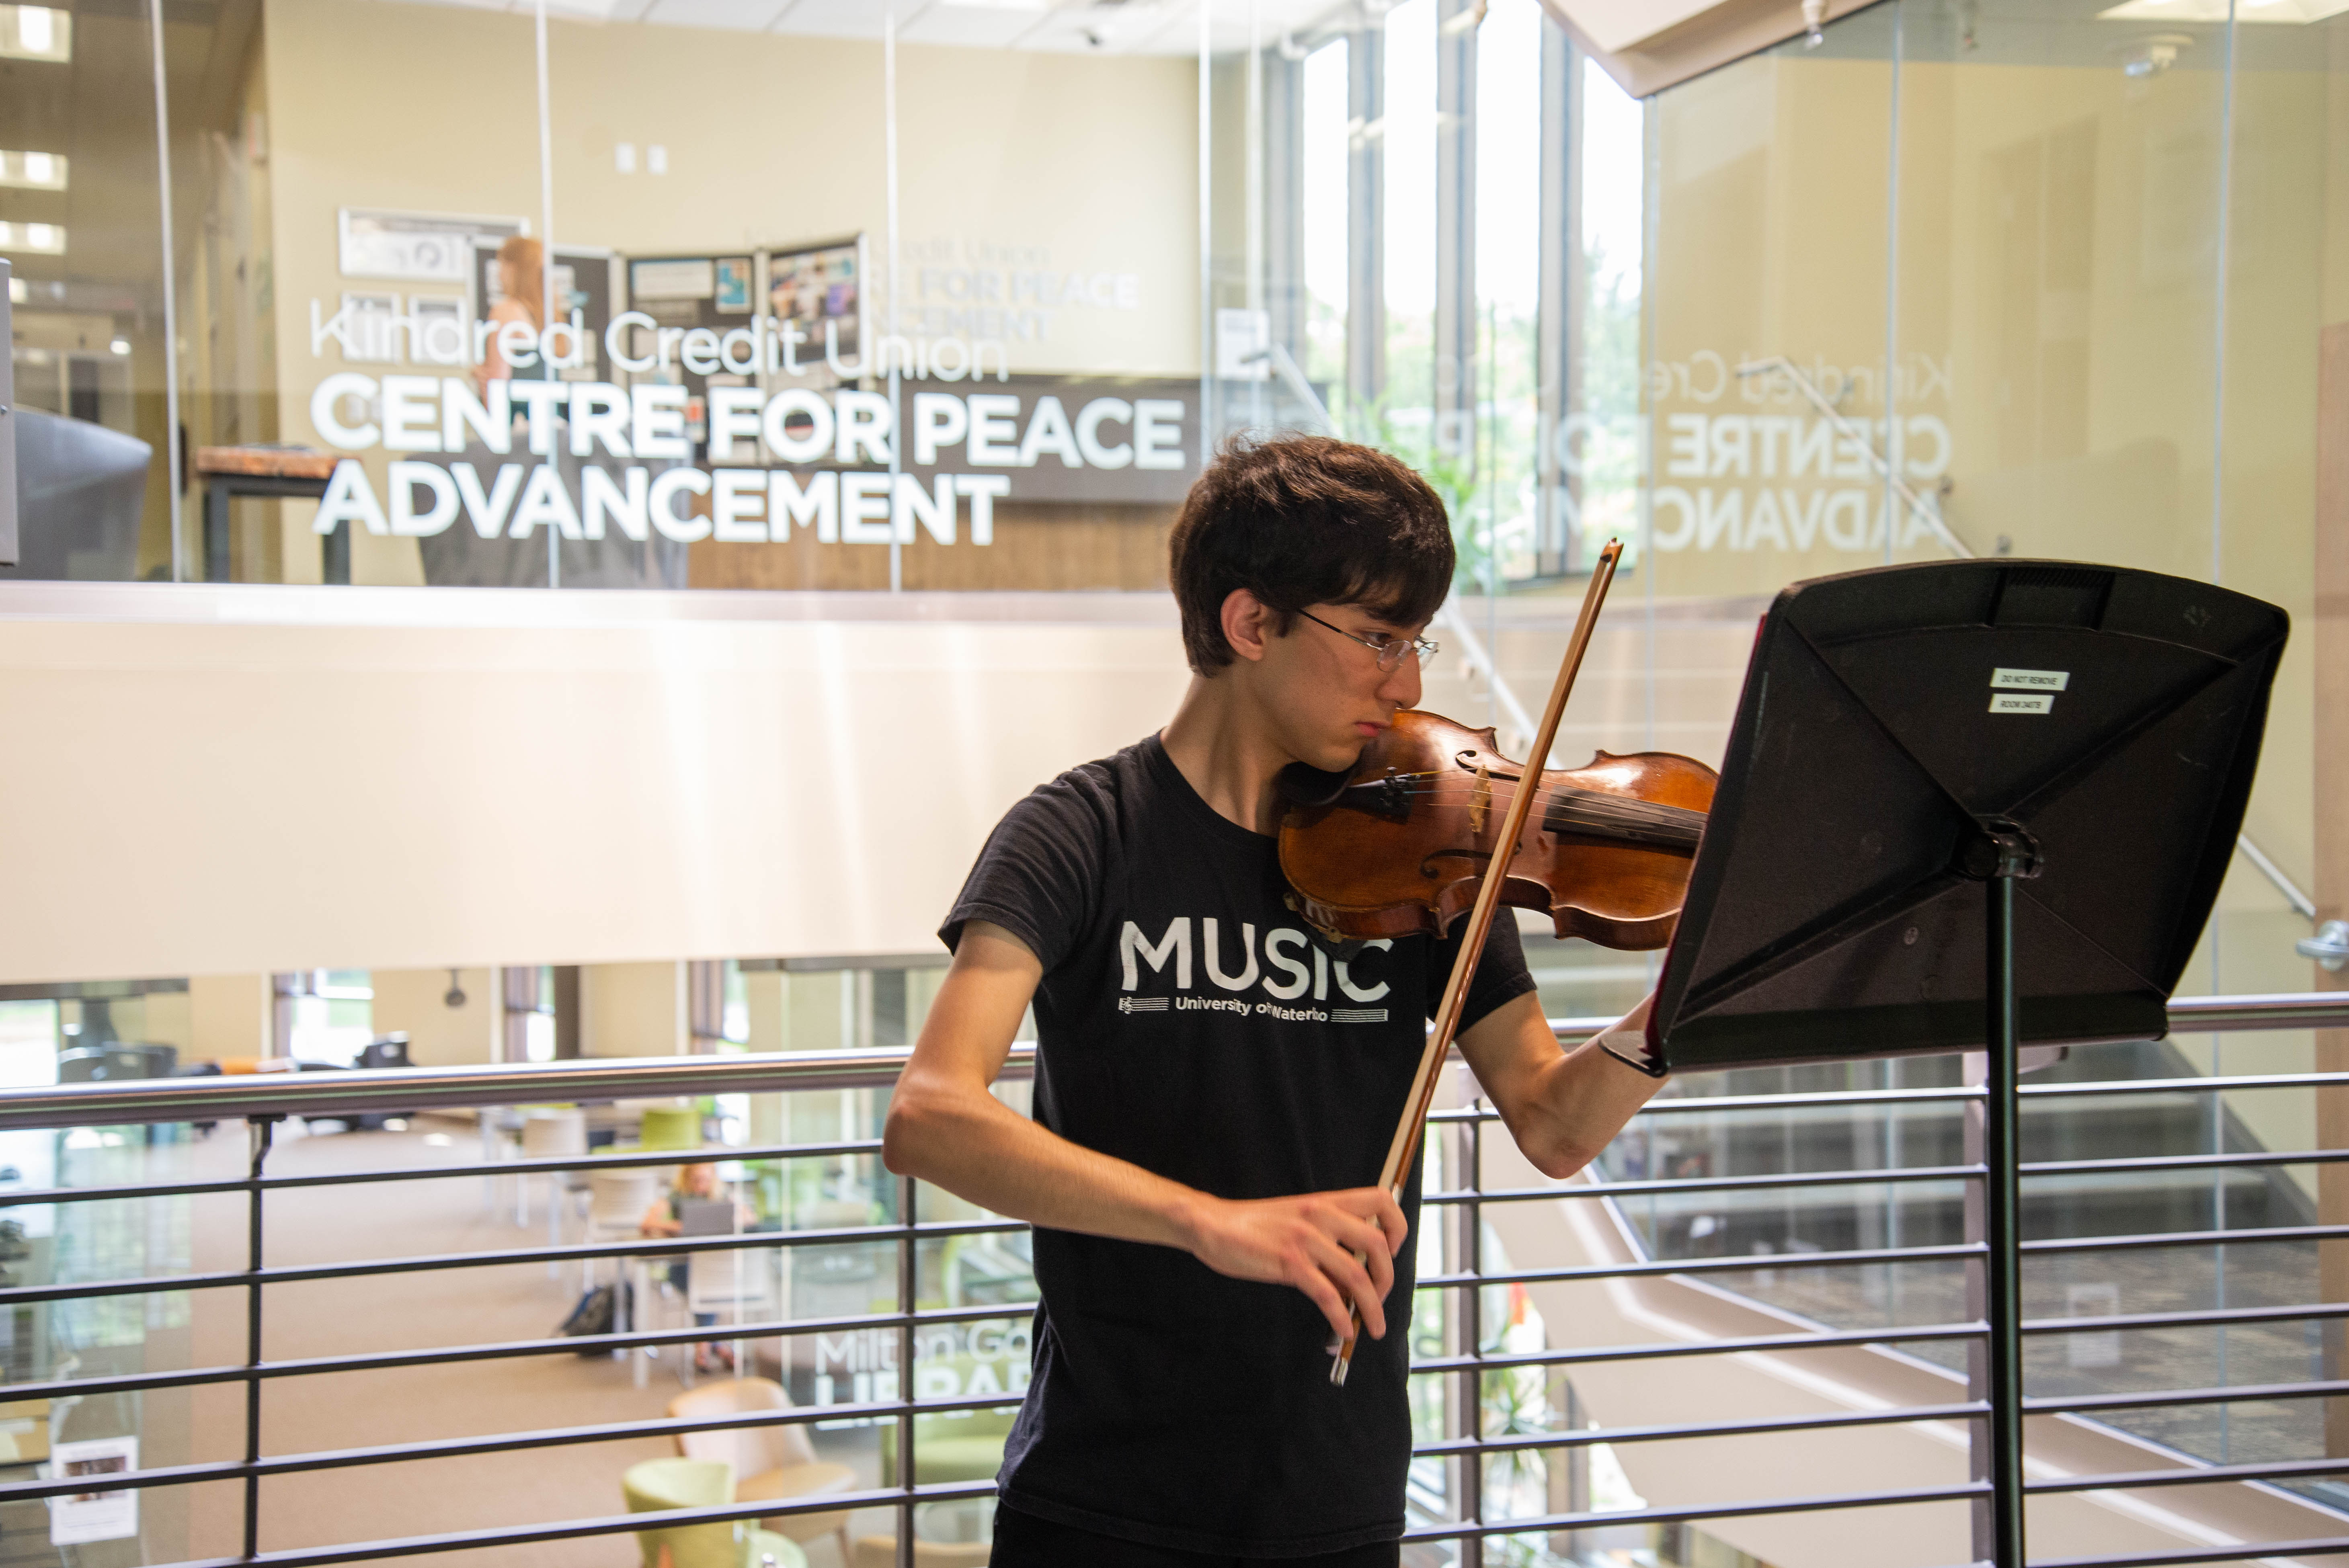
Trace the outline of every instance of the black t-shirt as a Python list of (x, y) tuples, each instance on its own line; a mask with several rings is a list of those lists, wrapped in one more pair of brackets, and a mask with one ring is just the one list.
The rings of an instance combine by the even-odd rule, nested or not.
[[(1013, 931), (1040, 959), (1035, 1119), (1059, 1135), (1204, 1191), (1243, 1200), (1374, 1185), (1457, 947), (1423, 935), (1367, 945), (1348, 961), (1287, 906), (1275, 841), (1225, 820), (1191, 788), (1154, 737), (1044, 785), (1009, 811), (989, 840), (940, 934), (951, 948), (970, 919)], [(1414, 1167), (1403, 1206), (1414, 1231), (1397, 1260), (1384, 1338), (1361, 1340), (1346, 1387), (1330, 1386), (1328, 1321), (1294, 1287), (1227, 1279), (1181, 1250), (1037, 1227), (1033, 1378), (1006, 1449), (1001, 1495), (1012, 1507), (1074, 1527), (1177, 1550), (1269, 1557), (1309, 1555), (1400, 1537), (1411, 1438), (1405, 1388), (1420, 1182)], [(1463, 1027), (1533, 987), (1511, 920), (1496, 921), (1465, 1006)]]

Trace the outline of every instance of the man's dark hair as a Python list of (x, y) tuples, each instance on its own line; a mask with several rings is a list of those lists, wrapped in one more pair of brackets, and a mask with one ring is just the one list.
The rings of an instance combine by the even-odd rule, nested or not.
[(1245, 588), (1278, 613), (1284, 635), (1295, 613), (1312, 603), (1354, 604), (1397, 626), (1415, 625), (1432, 617), (1449, 592), (1455, 555), (1445, 508), (1426, 480), (1397, 459), (1372, 448), (1324, 437), (1295, 436), (1275, 440), (1230, 440), (1190, 489), (1170, 536), (1171, 572), (1187, 661), (1195, 672), (1212, 675), (1236, 659), (1219, 622), (1222, 604), (1233, 591)]

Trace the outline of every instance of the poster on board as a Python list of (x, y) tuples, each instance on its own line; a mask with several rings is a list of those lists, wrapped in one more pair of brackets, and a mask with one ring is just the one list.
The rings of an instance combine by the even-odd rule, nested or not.
[[(54, 1546), (135, 1538), (139, 1533), (138, 1492), (120, 1488), (65, 1494), (50, 1499), (50, 1540)], [(94, 1488), (102, 1488), (104, 1478), (136, 1470), (139, 1439), (132, 1436), (56, 1443), (52, 1450), (50, 1478), (59, 1480), (90, 1477)]]
[(768, 253), (768, 309), (777, 320), (794, 322), (818, 354), (823, 352), (828, 324), (837, 335), (837, 355), (851, 360), (861, 352), (861, 289), (864, 273), (864, 235), (816, 244), (771, 250)]

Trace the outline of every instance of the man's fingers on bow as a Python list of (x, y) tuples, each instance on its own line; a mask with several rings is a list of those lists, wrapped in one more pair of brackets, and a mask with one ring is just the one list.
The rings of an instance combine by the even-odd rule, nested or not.
[(1353, 1262), (1368, 1270), (1367, 1280), (1381, 1302), (1393, 1284), (1393, 1264), (1386, 1233), (1374, 1220), (1346, 1213), (1333, 1228), (1331, 1233)]
[[(1321, 1238), (1313, 1248), (1312, 1261), (1323, 1275), (1332, 1281), (1361, 1313), (1366, 1331), (1374, 1338), (1382, 1337), (1386, 1329), (1383, 1310), (1384, 1291), (1376, 1284), (1367, 1267), (1355, 1253), (1328, 1238)], [(1338, 1319), (1342, 1332), (1350, 1327), (1341, 1311)]]
[(1380, 1186), (1348, 1191), (1335, 1195), (1342, 1208), (1351, 1214), (1373, 1224), (1382, 1233), (1387, 1254), (1392, 1256), (1399, 1252), (1408, 1233), (1408, 1225), (1399, 1203), (1389, 1191)]
[(1350, 1315), (1346, 1302), (1330, 1278), (1319, 1269), (1308, 1265), (1299, 1271), (1298, 1275), (1289, 1282), (1309, 1297), (1323, 1314), (1341, 1339), (1352, 1333)]

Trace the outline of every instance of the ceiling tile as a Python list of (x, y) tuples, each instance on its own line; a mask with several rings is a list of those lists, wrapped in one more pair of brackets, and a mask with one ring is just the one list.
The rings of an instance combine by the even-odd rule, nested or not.
[(1043, 10), (1042, 6), (940, 3), (931, 6), (912, 21), (899, 25), (898, 38), (906, 42), (945, 45), (1008, 47), (1038, 24)]
[(782, 0), (655, 0), (643, 15), (643, 21), (657, 25), (746, 31), (762, 31), (771, 25), (781, 7)]
[[(887, 8), (880, 0), (793, 0), (775, 22), (773, 30), (785, 34), (857, 38), (881, 39)], [(910, 3), (903, 6), (899, 23), (901, 30), (908, 21), (915, 20), (926, 6)]]

